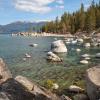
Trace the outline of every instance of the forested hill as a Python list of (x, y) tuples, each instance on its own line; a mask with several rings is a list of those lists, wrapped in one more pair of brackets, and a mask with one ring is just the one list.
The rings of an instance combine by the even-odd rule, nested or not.
[(96, 30), (100, 28), (100, 2), (98, 3), (94, 3), (96, 2), (92, 1), (90, 7), (86, 10), (83, 4), (81, 4), (81, 8), (77, 11), (72, 13), (68, 13), (66, 12), (62, 15), (60, 21), (58, 17), (57, 17), (55, 21), (48, 22), (45, 26), (42, 27), (42, 31), (44, 32), (59, 33), (64, 33), (64, 34), (69, 32), (75, 34), (73, 33), (80, 32), (84, 32), (82, 31), (89, 33), (94, 30)]
[(10, 33), (15, 32), (20, 32), (33, 31), (39, 31), (42, 26), (45, 25), (46, 22), (23, 22), (17, 21), (19, 22), (15, 22), (5, 25), (0, 25), (0, 33), (8, 33), (6, 34)]

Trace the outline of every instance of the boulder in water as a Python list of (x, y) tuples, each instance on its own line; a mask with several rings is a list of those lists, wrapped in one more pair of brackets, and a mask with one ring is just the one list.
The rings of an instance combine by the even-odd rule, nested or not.
[(54, 41), (51, 45), (52, 52), (58, 53), (62, 53), (67, 52), (67, 49), (63, 41), (61, 40), (56, 40), (58, 41)]
[(31, 58), (31, 54), (30, 56), (27, 52), (25, 55), (26, 58)]
[(82, 50), (78, 48), (77, 47), (76, 51), (79, 52)]
[(47, 55), (47, 60), (55, 62), (61, 62), (62, 60), (62, 59), (52, 52), (48, 52)]
[(95, 57), (98, 58), (100, 58), (100, 53), (97, 53)]
[(78, 43), (83, 43), (84, 41), (84, 40), (80, 38), (78, 39), (77, 40)]
[(85, 43), (84, 47), (85, 46), (87, 48), (88, 48), (92, 45), (89, 43)]
[(31, 44), (28, 46), (33, 47), (37, 47), (38, 44)]
[(87, 64), (90, 63), (86, 60), (81, 60), (80, 63), (83, 64)]

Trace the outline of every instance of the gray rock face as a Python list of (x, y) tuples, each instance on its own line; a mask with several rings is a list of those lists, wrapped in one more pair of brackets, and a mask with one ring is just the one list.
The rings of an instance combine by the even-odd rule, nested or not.
[(25, 87), (30, 91), (32, 91), (34, 88), (34, 84), (25, 77), (18, 75), (20, 76), (16, 76), (15, 80), (21, 84)]
[(6, 66), (2, 58), (0, 58), (0, 83), (4, 82), (8, 79), (13, 77), (12, 76), (9, 70)]
[(51, 45), (51, 48), (53, 52), (58, 53), (62, 53), (67, 52), (67, 49), (63, 41), (61, 40), (56, 40), (58, 41), (54, 41)]
[(87, 93), (88, 95), (90, 99), (91, 100), (99, 100), (100, 98), (100, 65), (95, 67), (94, 67), (87, 70), (86, 77)]
[(26, 90), (20, 83), (13, 79), (9, 79), (7, 80), (0, 85), (0, 96), (1, 94), (0, 99), (1, 100), (34, 100), (34, 95)]
[[(30, 91), (28, 88), (29, 86), (25, 84), (25, 82), (23, 83), (26, 85), (23, 85), (22, 79), (24, 82), (26, 79), (24, 76), (23, 79), (22, 78), (20, 82), (19, 82), (12, 78), (13, 79), (9, 79), (1, 84), (0, 87), (0, 100), (61, 100), (60, 97), (57, 96), (44, 88), (36, 85), (34, 83), (34, 89)], [(28, 79), (27, 82), (29, 82)], [(25, 80), (23, 80), (24, 78)]]

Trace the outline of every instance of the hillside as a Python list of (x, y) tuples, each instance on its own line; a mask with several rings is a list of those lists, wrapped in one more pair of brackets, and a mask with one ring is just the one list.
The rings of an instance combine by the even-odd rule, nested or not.
[(45, 25), (46, 22), (22, 22), (18, 21), (20, 22), (15, 22), (5, 25), (0, 25), (0, 33), (6, 33), (19, 32), (32, 31), (39, 31), (42, 26)]

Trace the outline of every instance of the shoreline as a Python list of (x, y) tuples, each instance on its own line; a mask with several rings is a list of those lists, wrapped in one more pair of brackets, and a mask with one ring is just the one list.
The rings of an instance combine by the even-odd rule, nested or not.
[(67, 34), (58, 34), (46, 33), (35, 33), (23, 32), (19, 32), (17, 33), (12, 33), (12, 36), (26, 36), (39, 37), (50, 37), (48, 36), (53, 37), (74, 37), (74, 36), (70, 34), (71, 35)]

